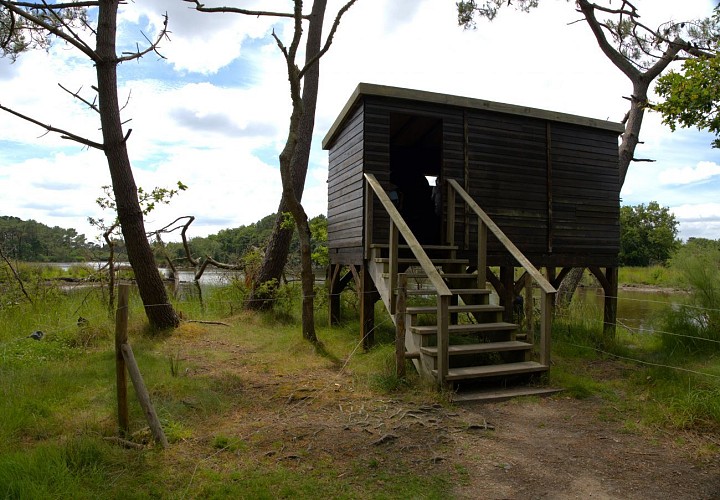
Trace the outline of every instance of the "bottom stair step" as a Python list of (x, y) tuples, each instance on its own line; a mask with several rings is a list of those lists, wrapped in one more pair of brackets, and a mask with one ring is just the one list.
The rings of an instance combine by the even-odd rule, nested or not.
[(467, 402), (499, 402), (517, 397), (530, 396), (549, 396), (564, 390), (560, 388), (540, 387), (515, 387), (513, 388), (475, 390), (459, 391), (452, 395), (452, 401), (460, 403)]
[[(464, 344), (450, 345), (448, 348), (448, 355), (473, 354), (507, 351), (527, 350), (531, 350), (533, 345), (525, 342), (515, 341), (506, 341), (502, 342), (492, 342), (473, 344)], [(437, 347), (421, 347), (421, 352), (430, 356), (437, 356)]]
[[(548, 370), (548, 367), (539, 363), (530, 361), (525, 362), (507, 363), (503, 364), (467, 367), (455, 368), (449, 369), (446, 379), (448, 381), (489, 377), (528, 373), (544, 372)], [(432, 370), (433, 375), (437, 376), (437, 370)]]

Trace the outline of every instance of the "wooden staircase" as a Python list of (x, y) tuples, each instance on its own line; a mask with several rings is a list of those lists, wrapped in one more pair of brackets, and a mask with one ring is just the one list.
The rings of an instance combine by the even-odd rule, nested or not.
[[(395, 321), (400, 339), (404, 334), (405, 356), (411, 358), (420, 375), (442, 387), (471, 393), (466, 399), (500, 399), (519, 395), (557, 392), (553, 389), (533, 388), (510, 389), (548, 371), (550, 363), (550, 342), (553, 287), (455, 180), (447, 179), (446, 245), (421, 245), (374, 176), (365, 172), (366, 185), (365, 212), (365, 265), (386, 307)], [(503, 321), (504, 308), (490, 303), (490, 292), (487, 287), (487, 233), (492, 234), (536, 284), (540, 294), (540, 330), (535, 361), (535, 346), (518, 333), (518, 325)], [(477, 219), (476, 260), (457, 259), (458, 247), (454, 244), (457, 197)], [(389, 233), (385, 244), (373, 244), (373, 202), (376, 196), (389, 216)], [(399, 245), (401, 236), (407, 245)], [(475, 272), (467, 272), (471, 265)]]
[[(478, 283), (477, 273), (463, 272), (469, 264), (468, 260), (454, 258), (457, 246), (424, 246), (433, 264), (451, 291), (448, 309), (448, 369), (443, 381), (465, 399), (471, 390), (479, 397), (490, 389), (495, 400), (503, 395), (519, 395), (515, 388), (508, 392), (508, 388), (518, 383), (523, 384), (548, 370), (548, 366), (532, 360), (533, 345), (524, 340), (525, 335), (518, 335), (518, 325), (502, 321), (504, 307), (490, 303), (490, 290)], [(424, 378), (438, 382), (438, 330), (436, 292), (415, 258), (399, 257), (397, 262), (409, 284), (403, 293), (407, 295), (407, 306), (400, 313), (405, 315), (405, 347), (417, 370)], [(390, 281), (391, 276), (388, 245), (372, 245), (369, 267), (370, 273), (385, 305), (395, 318), (396, 313)], [(409, 247), (400, 245), (400, 254), (409, 254)], [(538, 393), (533, 387), (531, 393)]]

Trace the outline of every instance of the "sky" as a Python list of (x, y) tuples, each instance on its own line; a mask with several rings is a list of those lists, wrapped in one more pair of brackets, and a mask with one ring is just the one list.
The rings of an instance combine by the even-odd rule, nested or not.
[[(121, 5), (119, 32), (120, 50), (132, 50), (157, 34), (165, 12), (169, 18), (169, 38), (161, 43), (159, 53), (119, 66), (119, 91), (125, 128), (133, 130), (127, 142), (137, 184), (147, 190), (184, 183), (189, 189), (147, 215), (146, 229), (155, 230), (184, 215), (196, 217), (187, 236), (203, 236), (256, 221), (277, 210), (281, 192), (278, 156), (286, 141), (290, 114), (289, 88), (284, 61), (271, 33), (289, 43), (290, 26), (276, 18), (261, 18), (232, 14), (197, 13), (181, 0), (138, 0)], [(341, 22), (330, 50), (321, 61), (320, 91), (312, 152), (303, 203), (309, 216), (327, 213), (327, 152), (320, 147), (324, 136), (359, 82), (396, 86), (514, 104), (620, 122), (628, 108), (629, 81), (605, 58), (571, 1), (545, 0), (529, 15), (505, 8), (493, 22), (479, 21), (475, 31), (458, 28), (454, 0), (358, 0)], [(101, 232), (88, 224), (87, 217), (113, 219), (95, 203), (111, 180), (104, 155), (0, 111), (0, 214), (75, 229), (93, 241)], [(636, 156), (656, 161), (631, 164), (621, 195), (623, 206), (655, 201), (670, 208), (679, 222), (679, 237), (720, 238), (720, 151), (711, 148), (712, 135), (694, 130), (670, 131), (655, 113), (646, 115)], [(83, 54), (59, 41), (49, 50), (24, 53), (15, 63), (0, 58), (0, 104), (43, 122), (101, 143), (98, 115), (69, 93), (93, 100), (94, 68)], [(714, 0), (636, 0), (644, 22), (652, 26), (667, 20), (685, 20), (710, 15)], [(266, 1), (227, 2), (231, 5), (289, 11), (287, 0)], [(344, 1), (329, 0), (325, 30)], [(206, 0), (206, 6), (223, 5)]]

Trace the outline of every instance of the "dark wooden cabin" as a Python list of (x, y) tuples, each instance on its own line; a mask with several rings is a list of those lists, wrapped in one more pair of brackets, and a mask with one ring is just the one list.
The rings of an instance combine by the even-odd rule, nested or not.
[[(616, 285), (616, 270), (619, 247), (619, 208), (618, 135), (624, 130), (621, 124), (557, 112), (450, 95), (360, 83), (323, 140), (323, 148), (329, 150), (328, 196), (328, 242), (333, 290), (338, 290), (354, 273), (365, 295), (376, 289), (390, 309), (394, 309), (396, 291), (390, 291), (383, 298), (383, 289), (395, 290), (396, 281), (382, 284), (389, 272), (371, 271), (372, 264), (385, 258), (392, 243), (391, 211), (371, 189), (375, 180), (403, 218), (392, 223), (393, 229), (405, 224), (426, 254), (436, 254), (444, 248), (460, 263), (464, 258), (469, 265), (447, 265), (454, 271), (472, 269), (474, 264), (500, 267), (500, 277), (488, 270), (479, 281), (488, 280), (500, 295), (504, 319), (511, 319), (509, 303), (526, 282), (514, 279), (519, 257), (507, 246), (508, 241), (536, 268), (545, 268), (549, 283), (556, 284), (572, 266), (592, 269), (609, 294)], [(493, 233), (485, 240), (486, 225), (454, 186), (465, 192), (500, 230), (504, 238)], [(606, 321), (611, 322), (615, 304), (606, 304)], [(353, 272), (342, 281), (341, 265)], [(466, 304), (472, 300), (460, 297), (451, 300)], [(414, 251), (404, 233), (399, 237)], [(443, 278), (448, 285), (455, 278)]]

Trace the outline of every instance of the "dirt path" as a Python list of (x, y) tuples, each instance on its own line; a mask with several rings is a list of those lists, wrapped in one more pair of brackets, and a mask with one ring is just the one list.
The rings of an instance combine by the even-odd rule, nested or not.
[[(380, 396), (355, 385), (352, 375), (329, 368), (318, 368), (299, 374), (277, 374), (254, 363), (230, 360), (220, 364), (200, 363), (205, 374), (233, 375), (238, 382), (224, 386), (243, 404), (203, 425), (209, 432), (186, 443), (178, 451), (183, 457), (204, 456), (214, 434), (236, 436), (249, 446), (236, 456), (212, 454), (213, 468), (233, 467), (232, 460), (281, 463), (302, 470), (324, 469), (329, 463), (347, 483), (375, 481), (380, 492), (388, 474), (401, 476), (410, 472), (424, 476), (452, 477), (451, 497), (474, 499), (720, 499), (720, 437), (658, 430), (627, 431), (626, 416), (601, 398), (573, 399), (560, 395), (544, 399), (528, 399), (486, 404), (443, 405), (422, 399), (421, 395)], [(206, 343), (191, 351), (193, 359), (201, 359), (209, 349), (228, 349), (226, 344)], [(252, 355), (251, 351), (243, 351), (240, 360)]]
[(606, 418), (603, 406), (596, 401), (586, 400), (579, 401), (561, 397), (530, 402), (477, 405), (463, 409), (461, 414), (482, 416), (495, 425), (495, 430), (484, 439), (470, 439), (460, 435), (460, 449), (465, 448), (461, 458), (468, 468), (472, 483), (458, 490), (459, 496), (470, 498), (487, 498), (628, 499), (632, 498), (701, 499), (720, 498), (720, 468), (717, 456), (701, 460), (695, 454), (699, 444), (689, 436), (676, 436), (678, 441), (691, 440), (684, 446), (674, 442), (673, 436), (645, 436), (624, 431), (620, 419)]

